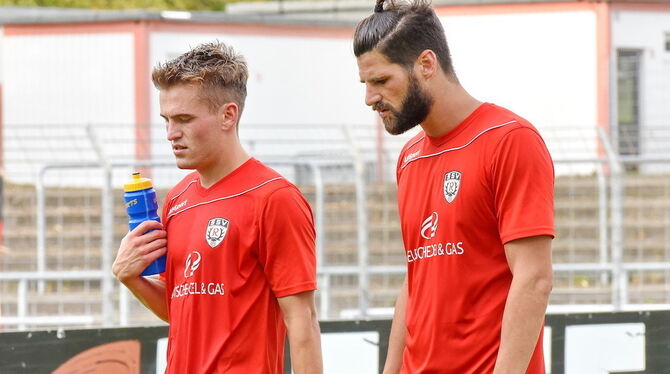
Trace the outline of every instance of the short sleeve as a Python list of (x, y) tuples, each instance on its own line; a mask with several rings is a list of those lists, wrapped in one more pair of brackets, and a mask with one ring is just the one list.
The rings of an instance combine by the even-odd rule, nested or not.
[(277, 297), (282, 297), (316, 289), (316, 269), (315, 236), (312, 213), (308, 204), (295, 186), (288, 186), (273, 192), (267, 199), (261, 213), (260, 228), (259, 258), (270, 286)]
[(538, 133), (534, 129), (527, 127), (520, 127), (511, 131), (502, 138), (498, 144), (494, 153), (491, 174), (494, 193), (495, 207), (499, 228), (500, 237), (503, 243), (522, 238), (543, 235), (554, 236), (554, 170), (552, 160), (544, 142)]

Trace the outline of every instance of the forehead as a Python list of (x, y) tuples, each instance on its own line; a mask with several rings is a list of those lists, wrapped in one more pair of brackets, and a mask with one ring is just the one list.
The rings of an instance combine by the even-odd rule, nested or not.
[(180, 84), (160, 90), (159, 95), (161, 114), (166, 115), (177, 113), (182, 113), (194, 111), (205, 105), (199, 97), (201, 89), (198, 85)]
[(404, 74), (404, 69), (399, 65), (388, 60), (385, 55), (375, 50), (363, 54), (357, 58), (357, 62), (359, 70), (359, 75), (362, 82), (364, 82), (369, 79), (373, 79), (385, 75)]

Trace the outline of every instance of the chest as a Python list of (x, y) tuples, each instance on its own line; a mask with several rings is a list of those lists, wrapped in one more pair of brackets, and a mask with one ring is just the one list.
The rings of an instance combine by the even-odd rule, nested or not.
[(406, 164), (399, 174), (398, 185), (398, 197), (401, 222), (406, 232), (412, 232), (423, 229), (425, 221), (433, 222), (439, 217), (442, 225), (449, 223), (457, 226), (462, 225), (468, 225), (491, 216), (494, 210), (493, 195), (493, 187), (490, 177), (490, 161), (484, 154), (473, 149), (469, 152), (463, 151), (447, 152), (437, 155), (418, 159)]
[(252, 200), (242, 197), (213, 201), (200, 201), (169, 217), (166, 225), (168, 241), (168, 251), (169, 261), (179, 274), (183, 273), (182, 267), (186, 268), (194, 265), (194, 261), (198, 260), (202, 265), (207, 264), (207, 268), (222, 270), (221, 267), (230, 266), (237, 268), (240, 264), (253, 258), (257, 247), (257, 226), (255, 210)]
[(444, 207), (448, 209), (458, 209), (466, 205), (474, 199), (488, 195), (490, 191), (490, 180), (489, 176), (490, 160), (482, 153), (472, 150), (447, 152), (414, 160), (403, 167), (399, 175), (398, 185), (399, 191), (403, 196), (404, 200), (415, 203), (420, 202), (427, 204)]

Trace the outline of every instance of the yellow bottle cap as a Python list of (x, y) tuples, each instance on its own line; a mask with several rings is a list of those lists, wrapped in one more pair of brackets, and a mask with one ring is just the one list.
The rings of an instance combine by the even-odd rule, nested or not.
[(130, 192), (142, 190), (152, 188), (153, 186), (151, 179), (147, 178), (142, 178), (139, 172), (134, 172), (132, 175), (132, 180), (124, 184), (124, 192)]

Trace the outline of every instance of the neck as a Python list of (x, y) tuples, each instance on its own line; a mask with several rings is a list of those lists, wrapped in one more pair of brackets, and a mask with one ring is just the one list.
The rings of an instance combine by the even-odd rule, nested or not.
[(456, 81), (443, 76), (434, 86), (429, 88), (434, 100), (433, 105), (425, 121), (420, 124), (426, 134), (432, 137), (439, 137), (446, 134), (457, 126), (475, 110), (482, 103), (473, 97)]
[(201, 170), (197, 170), (200, 175), (200, 183), (205, 189), (210, 187), (245, 163), (250, 157), (237, 140), (231, 144), (222, 146), (221, 156), (217, 158), (212, 166)]

